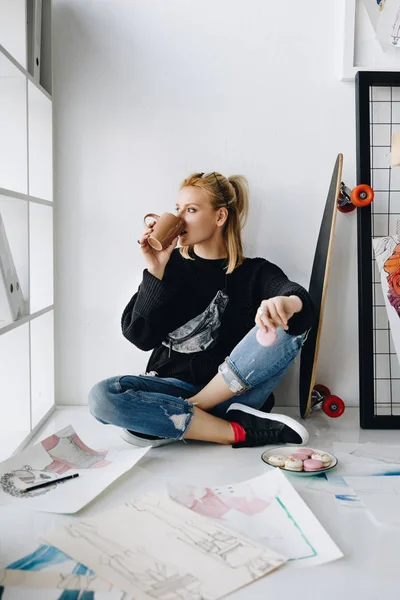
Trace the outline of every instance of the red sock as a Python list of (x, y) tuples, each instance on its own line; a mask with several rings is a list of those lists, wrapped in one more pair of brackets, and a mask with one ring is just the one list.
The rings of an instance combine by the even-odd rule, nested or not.
[(246, 432), (243, 427), (239, 424), (234, 422), (229, 422), (233, 430), (235, 439), (234, 438), (234, 443), (244, 442), (246, 439)]

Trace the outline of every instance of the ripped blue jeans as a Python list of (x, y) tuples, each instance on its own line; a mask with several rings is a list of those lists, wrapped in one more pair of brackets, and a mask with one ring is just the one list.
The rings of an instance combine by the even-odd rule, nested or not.
[[(173, 378), (163, 378), (153, 374), (135, 376), (131, 375), (112, 377), (97, 383), (89, 392), (89, 406), (91, 414), (102, 423), (115, 425), (142, 434), (178, 440), (183, 438), (193, 416), (194, 406), (187, 399), (198, 393), (205, 386), (198, 386)], [(226, 410), (233, 402), (239, 402), (257, 409), (261, 407), (299, 352), (307, 334), (296, 336), (288, 335), (281, 327), (277, 331), (278, 337), (274, 345), (267, 347), (260, 345), (256, 338), (258, 327), (254, 326), (219, 367), (218, 371), (232, 392), (232, 397), (211, 409), (210, 413), (222, 418), (226, 418)]]

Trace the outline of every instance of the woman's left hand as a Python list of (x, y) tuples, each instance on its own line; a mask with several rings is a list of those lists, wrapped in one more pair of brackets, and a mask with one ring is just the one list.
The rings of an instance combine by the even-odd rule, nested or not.
[(276, 328), (281, 327), (286, 331), (288, 328), (288, 320), (296, 313), (301, 311), (302, 307), (302, 300), (297, 296), (277, 296), (261, 302), (256, 314), (255, 322), (259, 328), (263, 331), (271, 330), (275, 332)]

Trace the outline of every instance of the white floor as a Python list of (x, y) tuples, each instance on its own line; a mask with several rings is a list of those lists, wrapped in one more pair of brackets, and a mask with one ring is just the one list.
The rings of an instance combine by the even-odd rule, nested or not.
[[(391, 529), (375, 524), (366, 510), (340, 506), (334, 496), (307, 488), (307, 479), (291, 475), (290, 480), (344, 554), (344, 559), (316, 568), (288, 571), (283, 568), (231, 596), (243, 600), (250, 598), (278, 598), (284, 600), (320, 599), (329, 600), (368, 600), (384, 598), (388, 600), (400, 598), (400, 529)], [(119, 504), (150, 489), (156, 489), (173, 476), (193, 483), (224, 484), (236, 482), (260, 475), (270, 468), (261, 461), (262, 448), (240, 449), (197, 442), (179, 443), (150, 450), (137, 467), (131, 470), (75, 516), (53, 515), (12, 510), (8, 507), (0, 507), (0, 567), (6, 565), (22, 551), (22, 539), (29, 532), (33, 543), (45, 531), (71, 520), (83, 518)], [(348, 408), (340, 419), (330, 419), (321, 412), (316, 412), (304, 423), (310, 431), (310, 446), (331, 451), (333, 442), (364, 442), (371, 441), (387, 444), (400, 444), (400, 432), (361, 430), (358, 423), (358, 409)], [(85, 407), (58, 408), (31, 443), (36, 442), (68, 425), (72, 425), (87, 445), (97, 449), (126, 447), (116, 428), (99, 424), (89, 414)], [(297, 417), (296, 409), (279, 409), (287, 414)]]

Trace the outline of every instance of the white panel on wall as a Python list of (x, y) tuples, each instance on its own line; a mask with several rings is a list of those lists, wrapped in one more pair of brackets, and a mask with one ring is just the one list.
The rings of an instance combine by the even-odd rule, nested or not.
[(33, 196), (52, 201), (53, 197), (52, 154), (52, 102), (28, 80), (28, 118), (29, 140), (29, 194)]
[(0, 0), (0, 43), (25, 69), (26, 67), (26, 0)]
[(32, 428), (34, 428), (37, 424), (50, 409), (54, 403), (54, 314), (52, 310), (31, 321), (31, 387), (32, 409)]
[(2, 431), (30, 431), (30, 400), (29, 377), (29, 324), (27, 323), (9, 332), (0, 335), (0, 387), (1, 391), (0, 404), (1, 421), (0, 426), (0, 436)]
[(30, 248), (30, 312), (33, 313), (53, 304), (53, 208), (48, 206), (31, 202), (29, 206)]
[[(16, 269), (19, 281), (26, 303), (26, 312), (28, 312), (29, 284), (28, 253), (28, 205), (27, 201), (0, 195), (0, 213), (2, 217), (7, 237)], [(1, 320), (3, 317), (0, 313), (0, 328), (2, 324)]]
[[(246, 256), (262, 256), (278, 264), (290, 278), (307, 287), (333, 165), (339, 151), (345, 156), (344, 179), (350, 187), (356, 183), (354, 87), (339, 82), (344, 14), (342, 3), (335, 0), (307, 4), (300, 2), (249, 2), (160, 0), (148, 2), (73, 2), (53, 1), (54, 48), (55, 148), (57, 183), (57, 304), (56, 335), (58, 339), (56, 394), (59, 404), (86, 404), (89, 389), (96, 381), (123, 372), (142, 373), (149, 357), (122, 337), (120, 326), (121, 313), (140, 282), (145, 264), (136, 242), (142, 231), (142, 216), (150, 211), (172, 211), (181, 180), (192, 172), (217, 170), (227, 176), (238, 172), (249, 177), (251, 208), (244, 235)], [(319, 381), (333, 388), (349, 405), (358, 403), (358, 368), (356, 252), (356, 214), (338, 216), (319, 364)], [(297, 362), (277, 396), (277, 403), (298, 406)], [(307, 27), (299, 26), (307, 18)]]
[(27, 194), (27, 151), (26, 147), (27, 133), (26, 102), (26, 80), (23, 74), (0, 52), (0, 187)]

